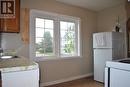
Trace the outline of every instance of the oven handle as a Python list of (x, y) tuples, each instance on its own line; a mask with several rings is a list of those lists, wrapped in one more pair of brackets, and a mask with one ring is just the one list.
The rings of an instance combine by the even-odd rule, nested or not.
[(0, 87), (2, 87), (2, 74), (0, 70)]
[(108, 87), (110, 87), (110, 68), (108, 68)]
[(105, 69), (105, 87), (110, 87), (110, 69), (111, 68), (107, 67)]

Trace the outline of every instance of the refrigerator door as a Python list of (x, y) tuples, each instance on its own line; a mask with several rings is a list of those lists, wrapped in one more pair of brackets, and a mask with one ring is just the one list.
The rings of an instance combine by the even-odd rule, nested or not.
[(112, 60), (112, 49), (94, 49), (94, 80), (101, 82), (104, 82), (105, 66), (107, 60), (108, 61)]
[(104, 32), (102, 33), (94, 33), (93, 36), (93, 48), (112, 48), (112, 33), (110, 32)]
[(105, 82), (105, 87), (109, 87), (109, 76), (110, 72), (108, 71), (111, 70), (107, 67), (105, 67), (105, 80), (104, 84)]

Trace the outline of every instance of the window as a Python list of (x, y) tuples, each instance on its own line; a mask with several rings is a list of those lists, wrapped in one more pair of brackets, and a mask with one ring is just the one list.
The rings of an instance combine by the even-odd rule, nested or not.
[(54, 49), (53, 45), (54, 41), (53, 43), (54, 36), (53, 38), (53, 31), (54, 29), (53, 24), (53, 20), (44, 19), (38, 18), (36, 18), (35, 21), (35, 32), (36, 30), (35, 35), (35, 42), (36, 46), (35, 44), (36, 48), (36, 53), (35, 51), (36, 57), (49, 56), (50, 56), (54, 55), (53, 50), (54, 50), (53, 47)]
[(60, 21), (60, 55), (63, 56), (76, 56), (77, 52), (76, 53), (77, 47), (76, 38), (77, 40), (76, 36), (76, 32), (75, 29), (76, 31), (75, 26), (76, 26), (75, 23), (72, 22)]
[(80, 56), (81, 52), (80, 47), (80, 40), (81, 42), (79, 27), (79, 18), (67, 16), (51, 13), (34, 10), (31, 10), (30, 25), (30, 57), (33, 58), (41, 58), (46, 59), (44, 58), (50, 59), (54, 58), (69, 57), (73, 57)]

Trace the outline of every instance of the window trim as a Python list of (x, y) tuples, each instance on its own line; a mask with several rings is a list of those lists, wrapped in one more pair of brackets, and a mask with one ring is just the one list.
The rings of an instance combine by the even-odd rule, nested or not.
[[(38, 60), (39, 61), (45, 60), (64, 59), (81, 58), (82, 56), (82, 46), (81, 31), (80, 25), (81, 21), (80, 18), (70, 16), (58, 14), (44, 11), (41, 11), (33, 9), (31, 10), (30, 11), (30, 43), (29, 48), (30, 52), (29, 54), (30, 58), (36, 61)], [(34, 27), (35, 29), (35, 18), (38, 18), (36, 17), (41, 18), (42, 18), (54, 20), (54, 22), (55, 23), (57, 23), (58, 27), (57, 25), (56, 27), (54, 23), (54, 27), (54, 29), (57, 29), (57, 30), (54, 30), (54, 44), (54, 54), (57, 54), (54, 56), (40, 57), (36, 57), (35, 54), (35, 31)], [(75, 22), (77, 25), (77, 22), (79, 26), (77, 26), (78, 28), (78, 33), (76, 28), (76, 33), (77, 33), (79, 34), (75, 36), (78, 36), (78, 39), (76, 41), (78, 42), (78, 46), (77, 47), (79, 51), (80, 52), (76, 52), (78, 53), (77, 56), (60, 56), (60, 47), (59, 45), (60, 45), (60, 30), (59, 31), (58, 29), (60, 29), (60, 24), (58, 24), (60, 23), (55, 22), (58, 18), (58, 21), (62, 21)], [(57, 34), (58, 31), (58, 36)], [(58, 45), (55, 45), (56, 44), (58, 44)], [(59, 38), (57, 39), (55, 38)], [(56, 40), (57, 40), (56, 42), (55, 40)]]

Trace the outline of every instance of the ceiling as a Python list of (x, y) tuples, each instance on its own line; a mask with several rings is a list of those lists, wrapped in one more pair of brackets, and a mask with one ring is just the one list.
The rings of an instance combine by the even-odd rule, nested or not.
[(99, 11), (104, 9), (107, 8), (115, 6), (120, 4), (124, 2), (126, 0), (57, 0), (55, 1), (63, 2), (64, 3), (73, 5), (85, 8), (95, 11)]

